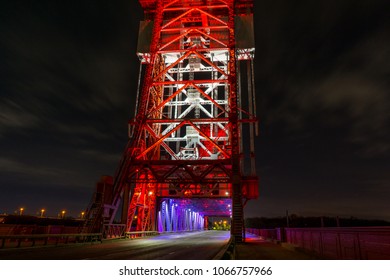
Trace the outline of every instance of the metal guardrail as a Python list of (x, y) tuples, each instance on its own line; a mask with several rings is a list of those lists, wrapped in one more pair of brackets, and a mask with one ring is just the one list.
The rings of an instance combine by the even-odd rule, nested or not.
[(9, 248), (18, 248), (22, 246), (22, 244), (31, 247), (37, 245), (38, 243), (43, 246), (50, 245), (67, 244), (71, 242), (76, 243), (87, 243), (102, 242), (102, 233), (94, 233), (92, 234), (43, 234), (21, 235), (0, 235), (0, 239), (1, 241), (0, 245), (0, 249), (10, 246)]
[(37, 225), (15, 224), (0, 224), (0, 236), (7, 235), (25, 235), (48, 234), (75, 234), (82, 233), (79, 226), (52, 225), (42, 226)]
[(124, 233), (126, 228), (126, 224), (104, 224), (103, 227), (103, 238), (106, 239), (115, 239), (122, 238), (124, 237)]
[(260, 229), (246, 228), (246, 232), (259, 236), (263, 237), (264, 239), (271, 240), (275, 240), (282, 241), (280, 238), (280, 228), (274, 229)]
[(125, 232), (125, 238), (131, 238), (129, 239), (140, 238), (150, 236), (154, 236), (160, 234), (156, 231), (136, 231), (132, 232)]

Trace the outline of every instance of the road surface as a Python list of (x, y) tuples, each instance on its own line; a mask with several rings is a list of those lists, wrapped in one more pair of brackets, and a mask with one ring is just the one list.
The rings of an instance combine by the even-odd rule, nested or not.
[(100, 260), (164, 260), (199, 260), (212, 259), (223, 247), (228, 241), (230, 237), (230, 232), (226, 231), (204, 231), (202, 232), (195, 232), (175, 234), (165, 234), (153, 237), (143, 239), (121, 240), (106, 241), (102, 243), (87, 245), (85, 244), (67, 245), (55, 247), (37, 247), (10, 249), (0, 249), (0, 259), (7, 260), (79, 260), (83, 259)]

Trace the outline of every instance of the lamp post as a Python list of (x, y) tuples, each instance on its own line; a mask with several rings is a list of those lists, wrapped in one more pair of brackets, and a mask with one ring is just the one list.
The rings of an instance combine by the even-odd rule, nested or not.
[(45, 216), (44, 215), (45, 209), (41, 209), (40, 212), (41, 213), (40, 216), (41, 218)]
[(19, 210), (20, 217), (22, 214), (23, 216), (24, 209), (22, 206)]
[(61, 218), (64, 219), (66, 211), (64, 210), (62, 210), (61, 214)]

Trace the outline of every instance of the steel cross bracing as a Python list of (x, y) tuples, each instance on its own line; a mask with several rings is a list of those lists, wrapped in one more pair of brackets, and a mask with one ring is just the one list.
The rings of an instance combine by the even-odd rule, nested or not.
[[(167, 224), (171, 224), (175, 216), (166, 211), (167, 200), (163, 200), (157, 205), (156, 201), (160, 198), (229, 198), (232, 202), (232, 211), (224, 214), (232, 216), (232, 233), (241, 242), (243, 226), (243, 199), (255, 198), (257, 194), (257, 178), (254, 172), (254, 154), (252, 141), (250, 147), (253, 168), (250, 176), (243, 176), (243, 163), (242, 124), (248, 123), (252, 131), (256, 120), (254, 106), (251, 100), (247, 110), (241, 106), (239, 79), (239, 60), (254, 61), (254, 46), (245, 46), (238, 48), (236, 44), (235, 24), (240, 16), (245, 17), (252, 14), (252, 1), (244, 0), (206, 0), (148, 1), (140, 0), (146, 20), (140, 25), (152, 32), (146, 47), (137, 52), (141, 62), (142, 85), (136, 104), (136, 115), (129, 128), (130, 139), (114, 180), (112, 204), (105, 204), (105, 215), (108, 223), (112, 223), (122, 200), (122, 220), (126, 225), (126, 229), (146, 230), (165, 229)], [(247, 93), (250, 99), (254, 99), (253, 86)], [(139, 39), (141, 43), (144, 37), (141, 30)], [(199, 216), (197, 222), (203, 221), (204, 217)]]

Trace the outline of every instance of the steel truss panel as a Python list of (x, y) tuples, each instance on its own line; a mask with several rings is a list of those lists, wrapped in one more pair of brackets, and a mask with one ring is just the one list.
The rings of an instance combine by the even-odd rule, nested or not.
[[(167, 202), (156, 204), (156, 199), (180, 198), (195, 199), (218, 198), (232, 200), (232, 206), (223, 213), (228, 216), (232, 215), (232, 232), (240, 242), (242, 237), (243, 198), (254, 198), (255, 194), (246, 190), (252, 187), (257, 188), (255, 174), (250, 178), (243, 175), (242, 168), (241, 126), (244, 121), (252, 125), (257, 122), (252, 104), (248, 111), (240, 108), (240, 90), (238, 86), (238, 60), (252, 60), (254, 56), (254, 48), (236, 49), (235, 32), (235, 17), (243, 14), (247, 15), (252, 13), (253, 0), (184, 0), (162, 1), (139, 0), (145, 12), (145, 20), (141, 28), (152, 34), (149, 47), (144, 44), (150, 40), (143, 35), (138, 54), (142, 64), (143, 72), (142, 86), (137, 102), (135, 119), (129, 122), (130, 139), (114, 181), (112, 205), (107, 207), (111, 224), (119, 207), (119, 201), (123, 199), (122, 217), (125, 221), (127, 230), (139, 230), (158, 229), (172, 230), (173, 220), (179, 217), (170, 213), (172, 205)], [(200, 209), (191, 219), (192, 228), (202, 228), (203, 215)], [(212, 202), (208, 207), (212, 209)], [(153, 24), (148, 23), (152, 19)]]
[[(248, 121), (254, 121), (253, 114), (238, 107), (236, 60), (254, 59), (254, 48), (235, 49), (235, 35), (234, 31), (235, 5), (251, 7), (250, 1), (227, 1), (176, 1), (164, 2), (158, 9), (157, 2), (140, 2), (148, 13), (153, 5), (154, 28), (150, 52), (145, 60), (145, 54), (140, 55), (141, 62), (148, 64), (143, 89), (140, 99), (142, 106), (137, 113), (136, 126), (131, 129), (134, 140), (132, 147), (131, 162), (127, 178), (128, 184), (156, 184), (156, 197), (226, 197), (226, 194), (235, 201), (236, 217), (242, 216), (242, 206), (241, 201), (243, 184), (239, 183), (243, 178), (240, 168), (240, 124), (243, 118), (238, 116), (247, 115)], [(241, 226), (241, 221), (233, 226), (236, 235)], [(156, 20), (160, 15), (161, 25)]]

